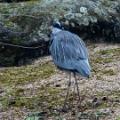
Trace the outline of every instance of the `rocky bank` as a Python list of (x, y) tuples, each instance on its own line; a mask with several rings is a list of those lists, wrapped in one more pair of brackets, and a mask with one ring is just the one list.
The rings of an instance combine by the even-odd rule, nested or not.
[(91, 42), (99, 42), (103, 41), (112, 42), (110, 41), (116, 42), (120, 42), (120, 4), (119, 0), (71, 0), (39, 0), (39, 1), (12, 3), (0, 3), (0, 66), (6, 66), (21, 65), (25, 64), (38, 57), (49, 54), (49, 34), (51, 34), (47, 31), (47, 27), (50, 26), (53, 21), (59, 21), (63, 24), (64, 28), (79, 35), (84, 41), (88, 40)]

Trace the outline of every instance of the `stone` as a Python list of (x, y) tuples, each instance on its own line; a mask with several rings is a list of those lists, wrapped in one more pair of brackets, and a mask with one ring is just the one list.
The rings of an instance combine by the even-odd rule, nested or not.
[[(15, 5), (13, 4), (5, 3), (1, 3), (0, 6), (0, 42), (0, 66), (9, 66), (18, 65), (18, 63), (24, 64), (24, 61), (25, 61), (32, 58), (40, 57), (44, 55), (49, 55), (49, 34), (51, 34), (47, 31), (47, 27), (51, 25), (53, 21), (60, 21), (65, 29), (75, 33), (79, 35), (84, 41), (88, 39), (91, 41), (98, 41), (102, 39), (103, 41), (118, 42), (120, 43), (120, 4), (119, 0), (112, 1), (106, 0), (71, 0), (58, 0), (42, 0), (38, 2), (32, 2), (32, 4), (29, 3), (31, 2), (22, 2)], [(45, 47), (40, 47), (36, 49), (37, 48), (34, 48), (39, 46), (43, 46)], [(5, 45), (4, 43), (8, 43), (10, 45)], [(25, 49), (22, 47), (31, 47)], [(16, 47), (14, 46), (13, 48), (13, 45), (17, 45)], [(25, 62), (26, 65), (28, 63), (26, 62)], [(29, 48), (34, 47), (31, 49)]]

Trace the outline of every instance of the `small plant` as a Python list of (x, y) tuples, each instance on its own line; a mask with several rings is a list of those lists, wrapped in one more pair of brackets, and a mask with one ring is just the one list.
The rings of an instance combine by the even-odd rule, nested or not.
[(26, 120), (39, 120), (40, 116), (44, 116), (47, 112), (44, 112), (43, 110), (39, 110), (41, 111), (33, 112), (29, 113), (27, 117), (26, 116)]
[(27, 117), (26, 120), (39, 120), (39, 118), (35, 116), (36, 117), (29, 118), (31, 117)]
[(117, 119), (120, 120), (120, 117)]
[(56, 110), (55, 109), (52, 113), (55, 115), (58, 115), (60, 113)]
[(87, 102), (88, 107), (89, 106), (92, 106), (92, 102)]

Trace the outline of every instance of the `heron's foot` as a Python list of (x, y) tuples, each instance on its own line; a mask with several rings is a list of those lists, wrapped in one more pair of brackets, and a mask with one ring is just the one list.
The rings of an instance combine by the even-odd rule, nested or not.
[(85, 99), (83, 97), (79, 97), (77, 101), (79, 103), (80, 103)]
[(81, 108), (82, 107), (82, 103), (84, 99), (85, 98), (80, 97), (82, 98), (78, 99), (77, 104), (78, 108)]
[(77, 107), (80, 108), (81, 108), (82, 104), (81, 106), (81, 101), (78, 101), (77, 103)]
[(62, 107), (61, 112), (66, 112), (64, 113), (68, 112), (68, 110), (64, 105), (63, 108)]

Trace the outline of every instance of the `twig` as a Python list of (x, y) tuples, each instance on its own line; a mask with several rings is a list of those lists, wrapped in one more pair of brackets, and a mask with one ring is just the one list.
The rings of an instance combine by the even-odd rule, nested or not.
[(0, 24), (0, 28), (4, 29), (4, 31), (5, 29), (7, 33), (9, 31), (10, 32), (20, 34), (25, 33), (27, 32), (19, 32), (13, 31), (8, 28), (1, 25)]
[(8, 16), (23, 16), (30, 17), (38, 19), (41, 18), (45, 18), (43, 17), (38, 17), (30, 15), (20, 14), (0, 14), (1, 15), (6, 16), (10, 15)]
[(9, 46), (13, 47), (17, 47), (27, 49), (36, 49), (46, 46), (46, 45), (39, 46), (35, 47), (29, 47), (18, 45), (13, 44), (5, 43), (0, 42), (0, 45)]

